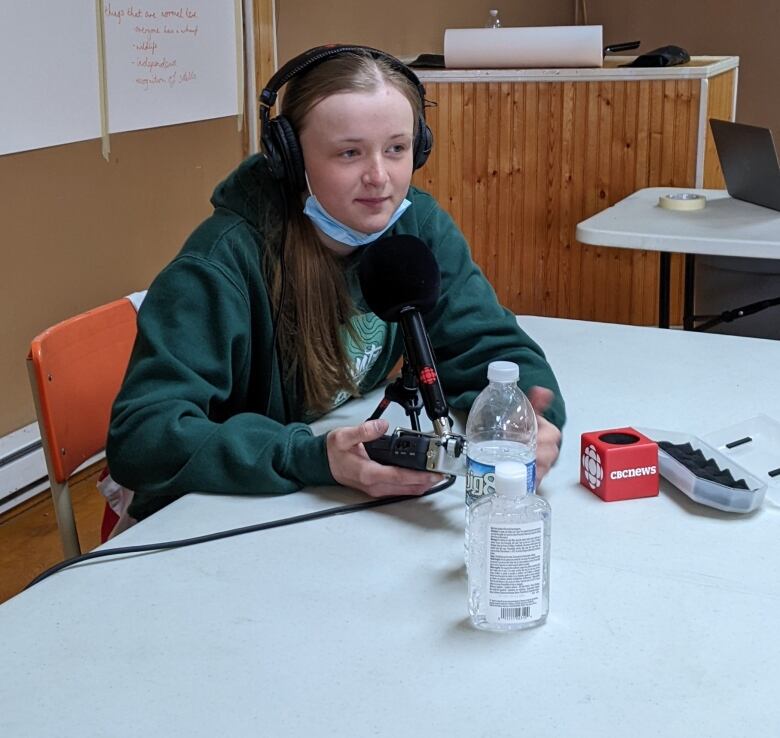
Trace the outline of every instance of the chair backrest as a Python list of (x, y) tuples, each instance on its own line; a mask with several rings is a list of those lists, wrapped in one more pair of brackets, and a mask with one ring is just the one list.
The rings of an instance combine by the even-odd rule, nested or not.
[(123, 298), (86, 312), (55, 325), (33, 339), (28, 359), (31, 381), (42, 439), (45, 448), (51, 481), (62, 483), (84, 462), (105, 448), (111, 408), (124, 376), (136, 334), (136, 310), (130, 301)]

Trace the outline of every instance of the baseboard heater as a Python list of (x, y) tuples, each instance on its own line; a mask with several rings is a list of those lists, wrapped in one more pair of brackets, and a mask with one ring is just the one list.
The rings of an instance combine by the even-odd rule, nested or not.
[[(39, 428), (37, 422), (0, 438), (0, 515), (45, 490), (50, 488)], [(105, 453), (102, 451), (87, 460), (75, 470), (74, 474), (105, 458)]]
[(37, 423), (33, 423), (0, 439), (0, 515), (18, 505), (49, 487), (46, 465)]

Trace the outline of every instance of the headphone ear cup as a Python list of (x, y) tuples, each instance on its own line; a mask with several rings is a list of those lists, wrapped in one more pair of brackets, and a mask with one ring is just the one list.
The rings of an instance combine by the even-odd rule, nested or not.
[(272, 178), (283, 181), (300, 191), (304, 190), (306, 186), (303, 159), (298, 140), (291, 126), (284, 116), (280, 115), (268, 121), (263, 130), (261, 139)]
[(285, 180), (285, 169), (283, 156), (281, 150), (283, 143), (280, 141), (277, 130), (277, 122), (275, 118), (265, 121), (261, 132), (261, 141), (266, 160), (268, 164), (271, 176), (276, 180)]
[(415, 138), (413, 156), (413, 169), (416, 170), (421, 168), (426, 162), (432, 149), (433, 143), (433, 135), (431, 129), (426, 123), (424, 117), (421, 117), (418, 122), (418, 133)]
[(281, 144), (280, 148), (282, 152), (287, 183), (299, 191), (303, 191), (306, 187), (304, 161), (298, 138), (290, 124), (284, 116), (276, 116), (276, 135)]

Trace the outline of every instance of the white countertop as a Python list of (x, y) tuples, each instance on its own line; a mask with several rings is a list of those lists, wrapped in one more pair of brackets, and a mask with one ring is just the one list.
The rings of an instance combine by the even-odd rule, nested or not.
[(636, 56), (608, 56), (602, 68), (517, 69), (413, 69), (423, 83), (440, 82), (529, 82), (560, 81), (598, 81), (656, 79), (704, 79), (716, 76), (739, 66), (739, 56), (706, 56), (692, 57), (691, 63), (669, 67), (626, 68), (618, 65), (630, 62)]
[[(749, 258), (780, 259), (780, 212), (731, 198), (725, 190), (656, 187), (643, 189), (577, 224), (576, 237), (579, 242), (594, 245), (673, 252)], [(688, 192), (704, 195), (707, 199), (706, 207), (702, 210), (687, 212), (665, 210), (658, 205), (659, 197), (666, 194)]]
[[(426, 498), (181, 549), (90, 563), (58, 574), (0, 606), (0, 734), (5, 738), (135, 738), (142, 736), (317, 738), (414, 737), (653, 738), (776, 738), (780, 733), (780, 634), (780, 544), (777, 488), (754, 515), (733, 515), (697, 505), (665, 482), (659, 497), (606, 504), (577, 484), (582, 431), (635, 425), (703, 434), (764, 412), (780, 420), (780, 393), (776, 392), (780, 341), (542, 318), (520, 318), (521, 325), (544, 347), (562, 386), (569, 414), (560, 461), (541, 486), (552, 507), (551, 611), (547, 624), (531, 631), (502, 635), (477, 631), (468, 625), (463, 560), (463, 484)], [(192, 536), (362, 499), (342, 488), (324, 488), (282, 496), (248, 497), (188, 495), (129, 530), (108, 546), (127, 545)], [(318, 424), (319, 429), (366, 417), (378, 399), (346, 404)]]

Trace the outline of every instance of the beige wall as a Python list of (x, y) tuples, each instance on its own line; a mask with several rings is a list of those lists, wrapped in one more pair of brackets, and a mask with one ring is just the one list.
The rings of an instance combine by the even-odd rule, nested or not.
[(604, 25), (605, 44), (628, 40), (641, 39), (643, 52), (667, 44), (676, 44), (686, 49), (693, 55), (736, 55), (740, 57), (737, 112), (736, 119), (741, 122), (771, 127), (780, 142), (780, 96), (777, 78), (778, 56), (778, 34), (780, 30), (780, 4), (775, 0), (711, 0), (704, 2), (689, 0), (655, 0), (645, 3), (622, 0), (588, 0), (589, 22)]
[(389, 3), (379, 0), (333, 0), (326, 2), (319, 0), (277, 0), (278, 56), (280, 64), (305, 49), (324, 43), (356, 43), (374, 46), (399, 56), (412, 56), (422, 52), (442, 53), (445, 28), (476, 27), (484, 25), (490, 8), (498, 7), (502, 23), (509, 26), (530, 25), (565, 25), (573, 22), (573, 0), (548, 0), (538, 3), (478, 3), (468, 0), (399, 0)]
[(242, 155), (242, 139), (233, 117), (223, 119), (135, 132), (112, 136), (110, 162), (102, 160), (99, 141), (83, 142), (0, 157), (0, 208), (2, 264), (0, 277), (0, 437), (35, 420), (35, 415), (24, 362), (32, 338), (50, 325), (85, 310), (146, 287), (155, 274), (177, 252), (193, 227), (211, 211), (208, 200), (215, 183), (236, 165)]

